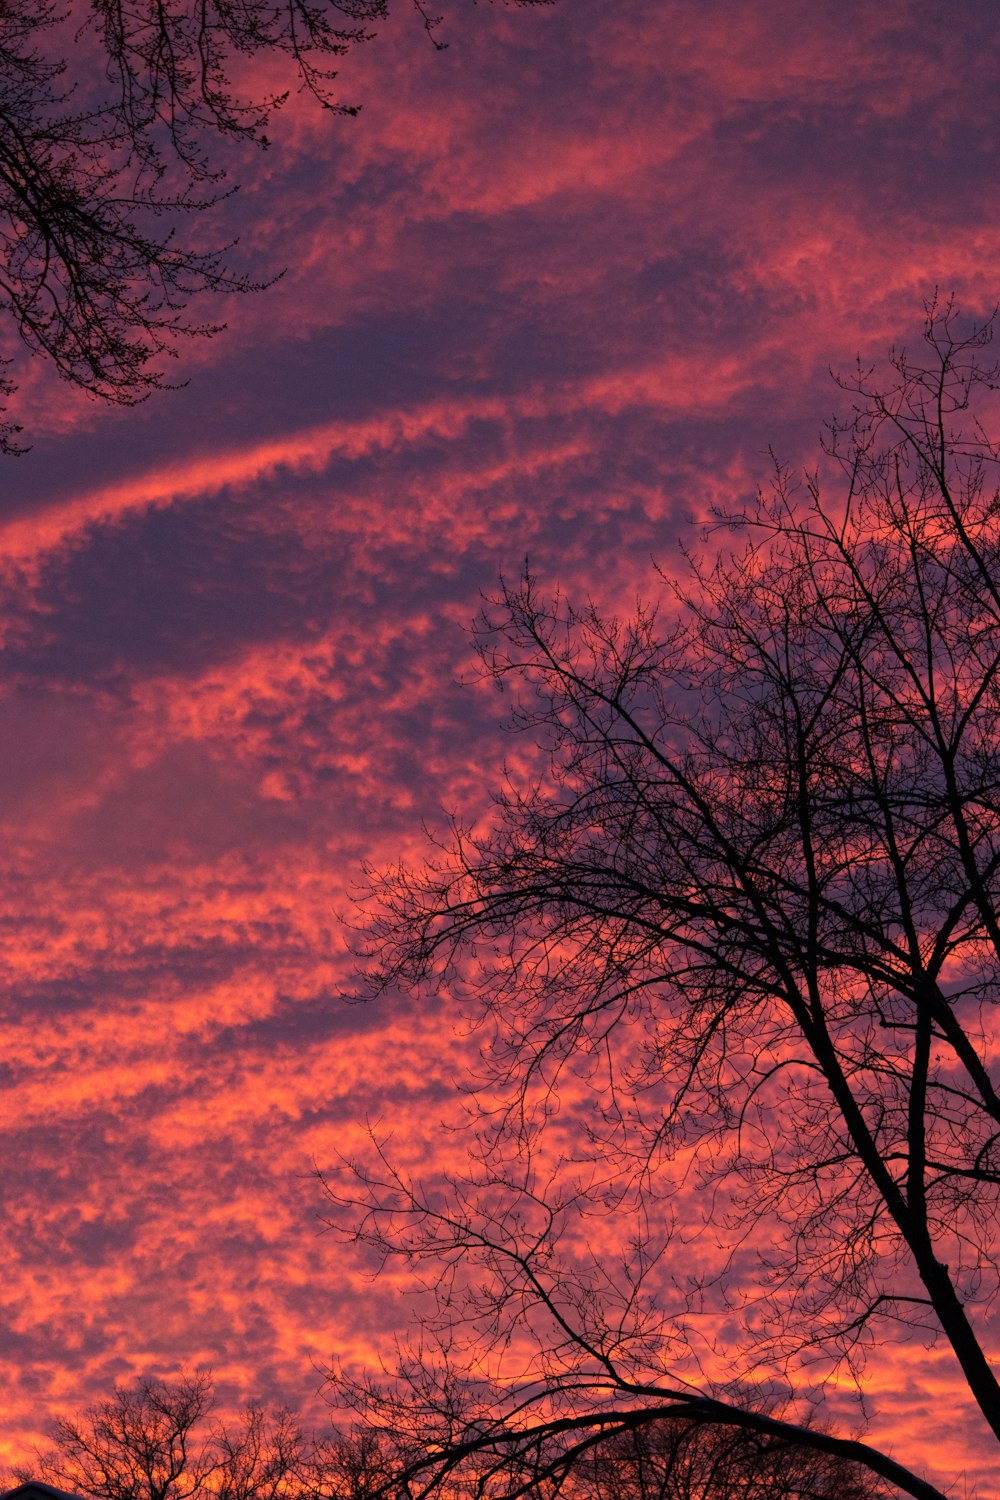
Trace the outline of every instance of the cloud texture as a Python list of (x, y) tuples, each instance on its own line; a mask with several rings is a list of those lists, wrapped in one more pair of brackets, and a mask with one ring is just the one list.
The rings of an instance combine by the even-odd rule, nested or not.
[[(544, 584), (626, 611), (714, 503), (739, 504), (769, 472), (768, 446), (793, 465), (815, 455), (818, 426), (839, 400), (827, 373), (918, 334), (922, 300), (940, 286), (973, 313), (992, 307), (1000, 287), (996, 13), (985, 0), (954, 9), (916, 0), (786, 0), (708, 8), (699, 0), (572, 0), (535, 13), (454, 5), (440, 56), (405, 11), (343, 70), (343, 95), (365, 105), (357, 121), (322, 119), (296, 99), (230, 214), (254, 268), (289, 267), (272, 291), (228, 307), (229, 333), (185, 353), (190, 385), (134, 412), (103, 412), (32, 374), (25, 396), (36, 452), (7, 468), (0, 524), (2, 691), (0, 695), (0, 947), (4, 969), (4, 1233), (1, 1239), (6, 1401), (0, 1453), (16, 1459), (56, 1411), (77, 1407), (139, 1373), (210, 1363), (227, 1401), (258, 1395), (313, 1407), (330, 1356), (369, 1360), (411, 1316), (393, 1280), (369, 1288), (345, 1250), (321, 1232), (312, 1166), (359, 1140), (366, 1117), (391, 1123), (412, 1162), (436, 1162), (464, 1056), (445, 1005), (347, 1007), (337, 999), (350, 974), (342, 917), (363, 864), (417, 857), (444, 808), (476, 816), (517, 746), (496, 733), (497, 701), (473, 686), (467, 626), (500, 573), (516, 575), (526, 554)], [(870, 1370), (873, 1434), (930, 1465), (960, 1470), (977, 1442), (947, 1358), (915, 1346)], [(917, 1430), (934, 1409), (934, 1449)]]

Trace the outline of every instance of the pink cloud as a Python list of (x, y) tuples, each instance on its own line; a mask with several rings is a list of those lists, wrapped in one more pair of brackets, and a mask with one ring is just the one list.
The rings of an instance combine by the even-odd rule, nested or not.
[[(456, 15), (443, 58), (399, 15), (381, 42), (344, 66), (344, 93), (366, 103), (358, 122), (324, 122), (297, 100), (230, 212), (249, 256), (290, 272), (270, 293), (230, 305), (231, 332), (184, 355), (192, 386), (135, 413), (104, 416), (32, 370), (25, 396), (39, 451), (10, 470), (0, 537), (5, 573), (0, 951), (13, 1004), (4, 1024), (6, 1154), (13, 1168), (2, 1257), (11, 1365), (3, 1452), (18, 1456), (52, 1413), (104, 1395), (113, 1379), (205, 1361), (230, 1393), (285, 1397), (319, 1414), (320, 1369), (337, 1350), (360, 1363), (388, 1345), (410, 1316), (398, 1279), (373, 1286), (316, 1221), (323, 1206), (309, 1166), (362, 1146), (365, 1116), (382, 1119), (404, 1161), (432, 1170), (461, 1157), (461, 1139), (442, 1135), (468, 1055), (442, 998), (349, 1009), (336, 998), (352, 981), (343, 916), (363, 860), (417, 859), (446, 808), (475, 820), (507, 765), (526, 775), (535, 763), (531, 745), (495, 734), (504, 705), (490, 690), (456, 685), (474, 671), (466, 627), (501, 570), (516, 575), (527, 553), (545, 583), (621, 611), (658, 587), (651, 560), (671, 566), (690, 519), (740, 502), (769, 471), (768, 443), (791, 462), (814, 457), (816, 428), (836, 399), (825, 372), (918, 330), (921, 298), (936, 282), (983, 308), (1000, 280), (1000, 239), (992, 191), (995, 50), (910, 7), (768, 5), (717, 20), (698, 3)], [(866, 1373), (874, 1433), (943, 1473), (967, 1463), (962, 1394), (945, 1359), (914, 1342), (884, 1349)], [(926, 1433), (928, 1410), (949, 1415), (939, 1443)]]

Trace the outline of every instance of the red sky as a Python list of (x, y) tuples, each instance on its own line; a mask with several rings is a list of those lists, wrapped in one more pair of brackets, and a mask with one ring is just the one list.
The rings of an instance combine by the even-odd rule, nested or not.
[[(0, 1457), (17, 1458), (51, 1419), (140, 1374), (211, 1364), (225, 1399), (280, 1398), (312, 1411), (331, 1355), (370, 1360), (412, 1316), (397, 1284), (366, 1285), (349, 1253), (321, 1230), (311, 1167), (357, 1139), (366, 1115), (390, 1123), (405, 1156), (432, 1169), (462, 1063), (446, 1006), (346, 1007), (336, 999), (350, 972), (340, 918), (362, 863), (416, 857), (442, 808), (477, 812), (515, 747), (496, 734), (497, 701), (470, 686), (467, 626), (501, 571), (516, 575), (526, 554), (543, 583), (626, 610), (714, 503), (739, 504), (768, 473), (768, 446), (790, 463), (807, 460), (838, 397), (827, 372), (918, 336), (922, 301), (938, 286), (975, 314), (1000, 296), (1000, 49), (991, 1), (747, 0), (568, 0), (534, 13), (451, 1), (445, 54), (434, 53), (407, 8), (341, 71), (344, 96), (365, 106), (357, 120), (329, 118), (296, 99), (228, 212), (253, 271), (289, 268), (274, 289), (227, 306), (228, 333), (182, 352), (188, 386), (130, 412), (103, 411), (32, 370), (23, 395), (34, 452), (4, 463), (0, 856), (4, 979), (4, 1410)], [(945, 1353), (887, 1350), (868, 1371), (874, 1435), (932, 1472), (980, 1474), (976, 1433)]]

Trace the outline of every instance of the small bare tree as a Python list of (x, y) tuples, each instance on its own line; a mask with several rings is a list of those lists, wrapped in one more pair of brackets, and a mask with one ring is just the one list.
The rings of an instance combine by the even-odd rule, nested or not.
[(431, 1300), (420, 1338), (389, 1381), (341, 1382), (363, 1420), (397, 1435), (400, 1467), (414, 1494), (461, 1487), (511, 1496), (560, 1483), (589, 1452), (669, 1418), (832, 1454), (922, 1500), (941, 1497), (928, 1478), (854, 1433), (812, 1427), (801, 1401), (822, 1403), (825, 1380), (848, 1369), (862, 1388), (868, 1352), (914, 1336), (943, 1341), (986, 1427), (1000, 1442), (1000, 1384), (981, 1330), (998, 1287), (1000, 892), (1000, 452), (980, 423), (997, 379), (981, 362), (990, 327), (959, 337), (951, 308), (930, 310), (924, 358), (894, 355), (888, 380), (858, 367), (849, 422), (832, 428), (824, 462), (844, 479), (830, 500), (817, 474), (800, 486), (781, 468), (752, 511), (727, 522), (743, 533), (662, 605), (620, 622), (541, 597), (531, 578), (505, 591), (481, 623), (485, 669), (514, 692), (513, 726), (538, 738), (546, 762), (537, 782), (503, 790), (487, 833), (457, 831), (450, 855), (416, 874), (402, 869), (382, 881), (371, 946), (374, 986), (471, 993), (481, 1019), (486, 1076), (471, 1102), (477, 1137), (467, 1177), (423, 1185), (397, 1169), (384, 1149), (331, 1190), (348, 1234), (415, 1267)]
[(284, 1500), (297, 1492), (296, 1474), (303, 1455), (303, 1438), (291, 1414), (282, 1409), (270, 1415), (257, 1404), (246, 1407), (234, 1424), (213, 1418), (213, 1386), (207, 1374), (196, 1374), (169, 1381), (145, 1377), (134, 1386), (116, 1388), (115, 1394), (78, 1416), (59, 1419), (54, 1425), (52, 1446), (38, 1453), (34, 1467), (16, 1470), (19, 1479), (39, 1478), (96, 1500)]

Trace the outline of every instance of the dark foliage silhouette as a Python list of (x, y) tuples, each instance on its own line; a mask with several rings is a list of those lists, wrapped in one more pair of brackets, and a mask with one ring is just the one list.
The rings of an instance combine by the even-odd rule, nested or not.
[(479, 634), (486, 671), (513, 695), (512, 725), (538, 741), (539, 776), (500, 792), (488, 832), (456, 831), (453, 849), (423, 870), (385, 876), (371, 938), (372, 986), (461, 995), (480, 1025), (485, 1071), (469, 1101), (475, 1140), (466, 1177), (422, 1183), (397, 1169), (385, 1144), (328, 1186), (338, 1224), (382, 1257), (408, 1262), (424, 1296), (419, 1340), (385, 1379), (341, 1379), (341, 1397), (372, 1427), (394, 1434), (411, 1495), (465, 1487), (510, 1497), (558, 1483), (585, 1457), (669, 1417), (840, 1457), (917, 1498), (941, 1494), (924, 1476), (824, 1408), (826, 1383), (853, 1375), (860, 1390), (871, 1351), (918, 1337), (947, 1347), (984, 1431), (1000, 1441), (1000, 1388), (982, 1334), (996, 1291), (1000, 1108), (995, 1072), (1000, 948), (1000, 451), (979, 422), (996, 382), (982, 362), (990, 327), (960, 337), (951, 308), (932, 308), (922, 355), (895, 354), (885, 377), (858, 366), (849, 420), (830, 429), (821, 471), (799, 483), (781, 468), (747, 514), (720, 522), (708, 561), (691, 563), (690, 584), (622, 621), (543, 597), (529, 576), (486, 610)]

